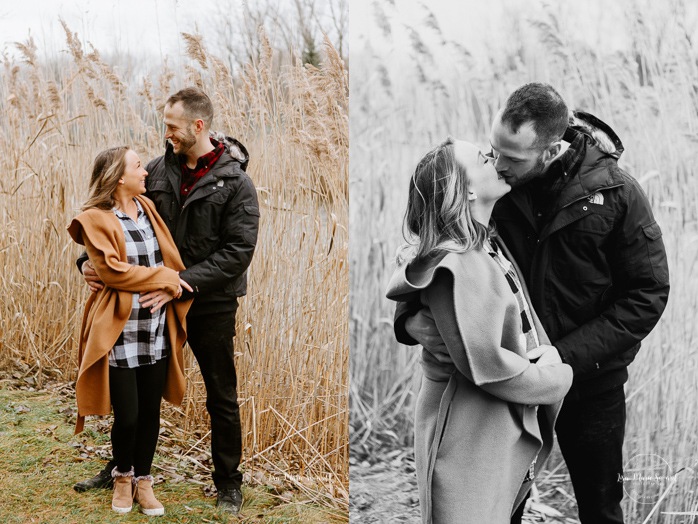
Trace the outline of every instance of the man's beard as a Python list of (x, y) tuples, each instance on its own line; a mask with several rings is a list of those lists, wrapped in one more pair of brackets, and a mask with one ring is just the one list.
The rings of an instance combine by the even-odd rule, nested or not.
[(507, 181), (512, 188), (521, 186), (531, 181), (532, 180), (540, 178), (544, 174), (546, 169), (545, 164), (542, 159), (542, 153), (537, 159), (535, 165), (531, 169), (520, 176), (516, 177), (507, 178)]
[(186, 133), (183, 137), (179, 138), (179, 148), (178, 155), (185, 155), (196, 143), (196, 136), (187, 128)]

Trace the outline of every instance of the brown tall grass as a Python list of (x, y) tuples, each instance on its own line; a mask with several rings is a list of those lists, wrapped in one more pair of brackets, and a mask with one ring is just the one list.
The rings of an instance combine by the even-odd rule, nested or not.
[[(617, 52), (586, 45), (577, 32), (585, 26), (562, 7), (516, 9), (510, 2), (511, 11), (497, 22), (511, 29), (512, 39), (490, 41), (485, 54), (475, 56), (460, 42), (449, 41), (425, 11), (425, 24), (407, 30), (410, 46), (391, 47), (384, 36), (401, 29), (391, 18), (397, 12), (386, 4), (385, 13), (376, 11), (377, 23), (364, 42), (352, 42), (352, 79), (363, 79), (351, 85), (350, 334), (351, 358), (351, 456), (370, 456), (389, 447), (411, 445), (414, 402), (420, 379), (417, 350), (397, 345), (392, 330), (393, 305), (383, 297), (392, 270), (395, 250), (402, 243), (401, 228), (409, 177), (420, 157), (448, 134), (486, 145), (492, 117), (510, 92), (527, 81), (547, 81), (558, 88), (571, 107), (587, 110), (613, 126), (627, 147), (620, 164), (641, 182), (652, 202), (654, 213), (663, 230), (670, 266), (672, 289), (668, 308), (629, 370), (631, 377), (626, 389), (628, 413), (624, 451), (627, 460), (650, 453), (662, 457), (677, 472), (676, 483), (642, 487), (645, 505), (626, 495), (624, 505), (627, 522), (685, 522), (684, 517), (671, 512), (697, 512), (698, 418), (698, 336), (695, 319), (698, 308), (698, 180), (694, 173), (698, 152), (698, 95), (698, 52), (684, 2), (674, 2), (670, 8), (623, 2), (626, 16), (613, 22), (630, 35), (628, 47)], [(562, 459), (558, 455), (548, 464), (552, 470)]]
[[(64, 381), (75, 380), (77, 331), (88, 291), (73, 262), (79, 252), (64, 229), (86, 196), (90, 164), (97, 152), (111, 145), (130, 144), (146, 159), (164, 153), (161, 113), (167, 96), (185, 85), (196, 84), (208, 92), (217, 110), (213, 128), (239, 139), (250, 150), (249, 172), (258, 190), (262, 215), (257, 249), (249, 274), (249, 291), (238, 313), (236, 349), (244, 440), (244, 467), (249, 471), (261, 466), (340, 507), (346, 504), (348, 478), (347, 385), (348, 363), (348, 233), (347, 229), (348, 89), (345, 65), (329, 41), (324, 42), (324, 64), (317, 69), (299, 64), (281, 69), (273, 66), (274, 53), (263, 32), (259, 36), (263, 54), (258, 63), (249, 63), (240, 77), (232, 75), (223, 58), (209, 52), (200, 36), (183, 34), (188, 56), (185, 67), (175, 70), (161, 63), (143, 76), (128, 67), (128, 60), (103, 59), (97, 50), (86, 51), (64, 23), (69, 58), (49, 62), (39, 59), (32, 39), (17, 45), (22, 60), (4, 59), (0, 81), (0, 311), (0, 366), (7, 367), (20, 360), (31, 366), (39, 385), (47, 374)], [(201, 449), (208, 449), (204, 386), (191, 355), (187, 352), (188, 391), (182, 409), (166, 409), (167, 419), (185, 428), (189, 436), (202, 438)]]

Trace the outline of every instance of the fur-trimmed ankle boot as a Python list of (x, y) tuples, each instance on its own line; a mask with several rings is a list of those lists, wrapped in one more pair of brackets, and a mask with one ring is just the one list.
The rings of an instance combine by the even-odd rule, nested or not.
[(118, 513), (127, 513), (131, 511), (133, 502), (133, 490), (132, 483), (134, 472), (132, 467), (129, 472), (123, 473), (118, 471), (115, 466), (111, 474), (114, 479), (114, 487), (112, 505), (112, 509)]
[(134, 494), (134, 499), (140, 506), (140, 511), (147, 516), (159, 516), (164, 514), (164, 506), (158, 501), (154, 495), (152, 487), (154, 481), (151, 475), (135, 477), (133, 481), (135, 487)]

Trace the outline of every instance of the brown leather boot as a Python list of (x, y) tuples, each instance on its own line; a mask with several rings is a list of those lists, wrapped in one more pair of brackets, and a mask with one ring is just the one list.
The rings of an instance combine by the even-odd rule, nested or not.
[(116, 467), (112, 471), (112, 476), (114, 479), (114, 487), (112, 505), (112, 509), (116, 512), (121, 514), (130, 512), (132, 508), (133, 498), (132, 480), (133, 478), (133, 467), (129, 472), (123, 473), (118, 471)]
[(147, 516), (157, 516), (164, 515), (164, 506), (155, 498), (152, 487), (153, 485), (153, 478), (151, 475), (134, 477), (135, 492), (134, 493), (134, 499), (140, 506), (140, 511)]

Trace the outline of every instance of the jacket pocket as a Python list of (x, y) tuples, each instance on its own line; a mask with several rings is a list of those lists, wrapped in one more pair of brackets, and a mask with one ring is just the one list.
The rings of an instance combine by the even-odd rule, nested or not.
[(604, 246), (608, 241), (613, 228), (613, 220), (603, 214), (588, 212), (590, 213), (574, 221), (550, 236), (549, 242), (551, 243), (550, 252), (555, 254), (552, 258), (552, 264), (555, 274), (566, 281), (579, 283), (600, 280), (609, 277), (609, 269), (604, 250)]
[(669, 278), (668, 271), (668, 265), (664, 246), (662, 238), (662, 232), (660, 227), (656, 221), (642, 227), (643, 233), (646, 241), (648, 257), (654, 278), (657, 282), (663, 282), (668, 283)]

